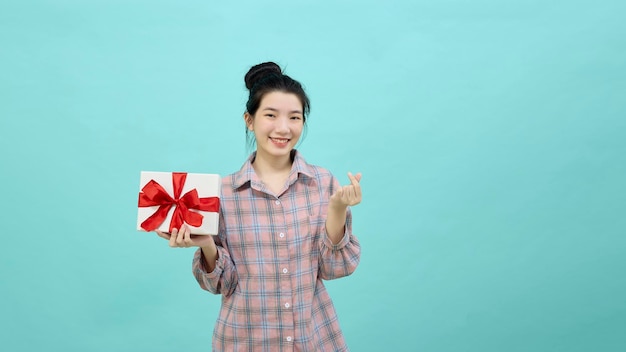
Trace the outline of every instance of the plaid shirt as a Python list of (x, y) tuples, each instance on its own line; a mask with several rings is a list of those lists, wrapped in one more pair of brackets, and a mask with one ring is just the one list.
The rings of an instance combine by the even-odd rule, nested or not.
[(332, 244), (324, 230), (329, 196), (340, 186), (337, 180), (328, 170), (307, 163), (295, 150), (292, 168), (284, 189), (277, 196), (267, 189), (255, 173), (251, 164), (256, 154), (250, 157), (239, 171), (224, 178), (222, 182), (219, 234), (215, 238), (219, 254), (215, 270), (207, 272), (200, 248), (195, 252), (193, 263), (193, 273), (202, 288), (216, 294), (222, 294), (222, 304), (213, 335), (213, 351), (348, 351), (333, 304), (322, 280), (330, 280), (349, 275), (356, 269), (360, 259), (360, 244), (351, 231), (351, 214), (348, 208), (344, 238), (337, 244)]

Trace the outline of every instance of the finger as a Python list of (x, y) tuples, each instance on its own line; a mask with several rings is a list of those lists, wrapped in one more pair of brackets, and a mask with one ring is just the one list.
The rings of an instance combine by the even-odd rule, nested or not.
[(193, 243), (191, 237), (191, 231), (189, 227), (187, 226), (186, 225), (186, 230), (184, 233), (184, 242), (186, 247), (189, 247), (193, 245)]
[(342, 186), (341, 189), (341, 198), (342, 202), (346, 202), (348, 197), (348, 193), (347, 186)]
[(334, 197), (341, 199), (343, 196), (343, 187), (339, 187), (333, 196)]
[(355, 187), (355, 198), (356, 198), (358, 202), (360, 202), (362, 198), (362, 194), (361, 189), (360, 187)]
[(352, 204), (353, 206), (358, 204), (360, 203), (362, 199), (360, 195), (356, 195), (354, 199), (353, 200)]
[(169, 243), (169, 246), (172, 247), (176, 247), (176, 239), (178, 235), (178, 229), (174, 228), (173, 228), (171, 232)]
[(354, 176), (350, 173), (349, 172), (350, 181), (351, 179), (351, 184), (354, 188), (354, 192), (355, 196), (360, 196), (361, 192), (360, 183), (359, 184), (361, 177), (361, 173), (357, 173), (357, 174), (358, 175)]
[(350, 172), (348, 172), (348, 176), (350, 180), (351, 184), (355, 186), (359, 184), (360, 175), (358, 179)]
[(359, 202), (362, 196), (362, 192), (361, 190), (360, 181), (362, 176), (361, 173), (357, 173), (357, 174), (355, 177), (359, 183), (358, 182), (356, 186), (355, 184), (355, 191), (356, 195), (359, 199)]
[(355, 186), (351, 185), (352, 186), (346, 186), (346, 191), (349, 202), (347, 203), (352, 203), (353, 201), (356, 197)]
[(332, 196), (331, 195), (330, 201), (334, 204), (338, 205), (344, 203), (342, 187), (338, 187), (338, 188)]
[(339, 200), (341, 204), (347, 204), (349, 195), (348, 194), (347, 186), (342, 186), (341, 189), (340, 196)]
[(176, 240), (176, 245), (179, 247), (183, 247), (184, 245), (184, 234), (187, 229), (185, 224), (183, 224), (178, 232), (178, 234)]

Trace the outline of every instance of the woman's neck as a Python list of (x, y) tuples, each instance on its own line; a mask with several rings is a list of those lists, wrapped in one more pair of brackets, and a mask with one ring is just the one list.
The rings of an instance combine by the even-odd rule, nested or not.
[(255, 158), (252, 164), (253, 167), (258, 176), (262, 179), (264, 175), (267, 176), (279, 174), (289, 173), (291, 169), (292, 164), (291, 153), (283, 157), (274, 157), (262, 154), (257, 151)]

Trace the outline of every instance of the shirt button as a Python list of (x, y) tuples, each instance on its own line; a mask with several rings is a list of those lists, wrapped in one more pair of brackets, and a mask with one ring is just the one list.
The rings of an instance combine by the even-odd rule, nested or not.
[(276, 205), (280, 205), (281, 204), (280, 200), (276, 200), (275, 203)]
[(286, 340), (289, 342), (291, 342), (292, 341), (292, 337), (291, 336), (287, 336)]
[(288, 273), (288, 269), (287, 268), (283, 268), (282, 272), (285, 274)]
[(281, 232), (279, 235), (280, 238), (284, 238), (285, 236), (285, 234)]
[(285, 303), (284, 307), (285, 305), (285, 308), (289, 308), (290, 306), (290, 304), (289, 303)]

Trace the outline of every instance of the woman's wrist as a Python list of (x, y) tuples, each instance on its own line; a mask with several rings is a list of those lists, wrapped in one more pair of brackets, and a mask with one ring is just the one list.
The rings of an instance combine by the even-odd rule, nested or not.
[(200, 247), (202, 254), (203, 260), (205, 264), (207, 271), (212, 272), (215, 267), (218, 256), (218, 252), (216, 247), (214, 243), (211, 244), (211, 245)]
[(330, 202), (328, 206), (329, 213), (330, 212), (332, 212), (337, 214), (341, 214), (346, 212), (348, 206), (344, 204), (339, 204), (332, 202)]

